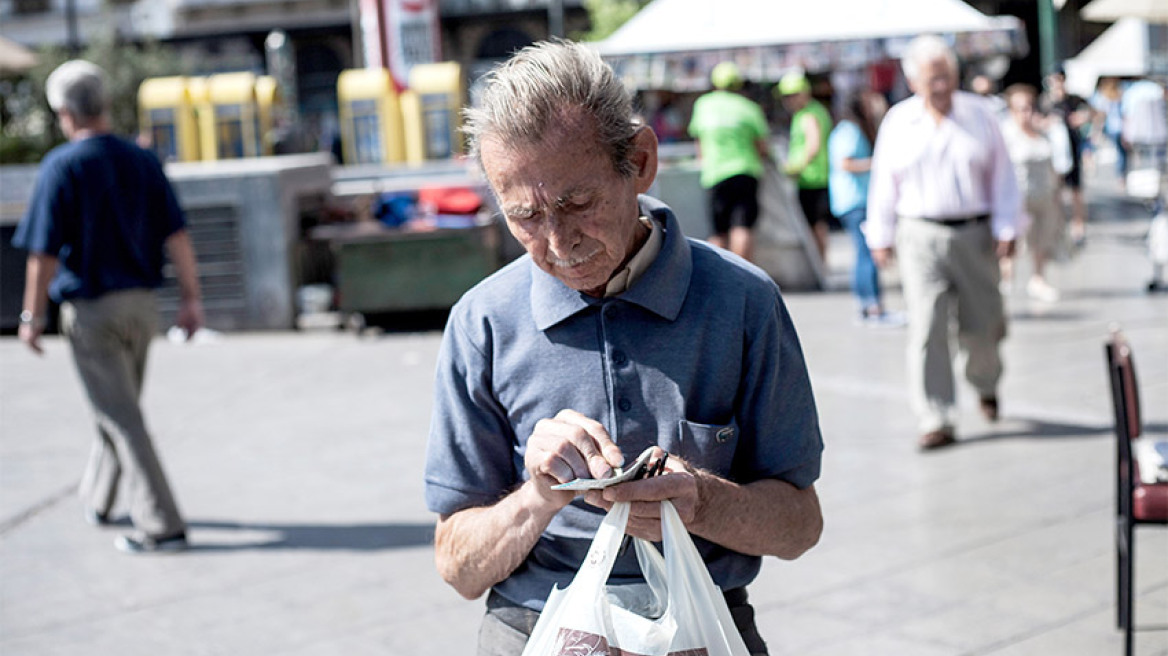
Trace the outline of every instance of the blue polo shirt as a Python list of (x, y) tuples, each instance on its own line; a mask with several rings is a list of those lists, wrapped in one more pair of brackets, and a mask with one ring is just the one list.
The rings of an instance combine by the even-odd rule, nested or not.
[[(641, 211), (666, 228), (660, 255), (624, 294), (599, 300), (571, 289), (522, 256), (472, 289), (452, 309), (437, 364), (435, 403), (427, 452), (425, 494), (429, 510), (442, 514), (495, 503), (527, 478), (524, 462), (525, 445), (537, 422), (569, 407), (601, 422), (629, 461), (654, 443), (692, 464), (741, 483), (774, 477), (805, 489), (819, 477), (822, 445), (816, 409), (798, 337), (777, 286), (763, 271), (730, 253), (684, 237), (673, 213), (657, 200), (641, 196)], [(515, 603), (540, 611), (553, 585), (566, 588), (582, 561), (604, 513), (578, 499), (558, 513), (523, 564), (494, 590)], [(745, 586), (757, 576), (762, 560), (694, 538), (715, 582), (725, 590)], [(629, 550), (613, 568), (614, 583), (641, 580), (634, 550)]]
[(117, 136), (105, 134), (67, 143), (52, 150), (42, 161), (28, 209), (15, 234), (13, 244), (34, 253), (49, 255), (59, 260), (57, 272), (49, 287), (50, 296), (58, 302), (74, 298), (96, 298), (110, 291), (135, 288), (157, 288), (162, 282), (165, 239), (184, 226), (184, 219), (172, 189), (155, 155)]

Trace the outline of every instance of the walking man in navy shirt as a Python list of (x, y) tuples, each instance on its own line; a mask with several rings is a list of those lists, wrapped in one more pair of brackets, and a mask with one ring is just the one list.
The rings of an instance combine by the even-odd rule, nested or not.
[(154, 291), (163, 281), (162, 268), (167, 254), (176, 271), (181, 297), (176, 323), (192, 336), (204, 321), (194, 252), (174, 193), (154, 155), (111, 133), (104, 71), (89, 62), (74, 60), (61, 65), (47, 79), (46, 93), (68, 142), (51, 151), (42, 161), (29, 208), (16, 233), (14, 245), (29, 250), (19, 338), (39, 355), (49, 297), (61, 304), (61, 322), (96, 419), (98, 434), (79, 489), (87, 521), (95, 525), (108, 524), (121, 479), (126, 478), (134, 534), (119, 536), (114, 546), (129, 553), (182, 550), (186, 545), (186, 527), (154, 449), (139, 405), (148, 348), (159, 324)]

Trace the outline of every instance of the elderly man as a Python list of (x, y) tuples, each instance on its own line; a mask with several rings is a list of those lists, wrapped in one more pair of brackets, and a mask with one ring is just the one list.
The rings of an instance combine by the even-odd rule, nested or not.
[(119, 536), (114, 545), (130, 553), (179, 550), (186, 547), (186, 527), (155, 452), (139, 404), (148, 348), (158, 322), (154, 291), (163, 281), (162, 269), (166, 254), (174, 265), (182, 298), (176, 322), (191, 334), (202, 324), (203, 314), (194, 253), (174, 194), (156, 157), (110, 132), (104, 71), (89, 62), (77, 60), (64, 63), (49, 76), (46, 85), (48, 99), (69, 142), (51, 151), (42, 162), (28, 210), (16, 233), (14, 244), (27, 249), (26, 284), (19, 336), (35, 353), (41, 353), (40, 337), (44, 329), (49, 296), (61, 304), (62, 327), (69, 340), (75, 363), (97, 419), (98, 433), (80, 489), (86, 520), (95, 525), (108, 524), (122, 474), (127, 478), (134, 535)]
[[(585, 46), (558, 41), (527, 47), (492, 73), (466, 123), (473, 148), (512, 232), (527, 253), (468, 292), (453, 309), (441, 346), (425, 477), (427, 505), (437, 514), (436, 563), (441, 576), (469, 600), (489, 591), (478, 654), (520, 654), (553, 585), (567, 587), (581, 563), (605, 511), (618, 501), (633, 502), (628, 533), (649, 540), (660, 540), (659, 500), (671, 499), (692, 534), (752, 653), (766, 654), (745, 589), (758, 573), (763, 554), (793, 560), (818, 542), (822, 521), (814, 483), (819, 474), (822, 445), (815, 406), (798, 338), (777, 287), (763, 272), (733, 254), (685, 237), (671, 209), (645, 195), (657, 171), (657, 137), (634, 119), (628, 93), (609, 67)], [(581, 477), (601, 477), (652, 445), (669, 453), (665, 474), (579, 495), (551, 487)], [(617, 560), (610, 583), (637, 583), (642, 577), (632, 549)]]
[(999, 344), (1007, 333), (996, 258), (1012, 254), (1020, 208), (1020, 197), (1009, 157), (996, 121), (980, 98), (957, 90), (957, 57), (941, 38), (924, 35), (911, 41), (903, 56), (904, 71), (914, 95), (890, 109), (878, 133), (872, 164), (867, 241), (878, 264), (889, 263), (894, 243), (899, 255), (903, 291), (909, 315), (908, 372), (910, 399), (919, 423), (921, 449), (932, 449), (954, 443), (955, 390), (950, 341), (950, 322), (956, 316), (958, 341), (964, 362), (964, 375), (977, 391), (981, 411), (991, 422), (999, 416), (997, 387), (1002, 371)]

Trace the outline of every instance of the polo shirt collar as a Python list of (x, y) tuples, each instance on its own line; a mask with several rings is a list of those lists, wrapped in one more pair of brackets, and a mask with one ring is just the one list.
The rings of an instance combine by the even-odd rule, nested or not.
[[(676, 319), (684, 303), (692, 274), (693, 267), (689, 245), (674, 214), (664, 203), (647, 196), (639, 196), (640, 212), (665, 227), (664, 242), (656, 259), (635, 282), (630, 289), (614, 298), (640, 306), (651, 312), (671, 321)], [(529, 260), (531, 279), (530, 299), (533, 318), (539, 330), (544, 331), (581, 311), (611, 299), (594, 298), (570, 288)]]

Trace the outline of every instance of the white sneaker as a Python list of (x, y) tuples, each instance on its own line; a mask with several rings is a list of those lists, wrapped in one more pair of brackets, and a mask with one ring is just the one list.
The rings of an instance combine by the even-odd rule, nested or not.
[(1045, 280), (1038, 278), (1033, 278), (1028, 282), (1027, 291), (1030, 297), (1036, 300), (1044, 302), (1051, 303), (1058, 301), (1060, 297), (1058, 290), (1048, 284)]
[(181, 532), (176, 535), (164, 538), (156, 538), (140, 534), (118, 536), (115, 540), (115, 548), (120, 551), (131, 554), (156, 553), (172, 553), (186, 550), (188, 546), (185, 532)]

